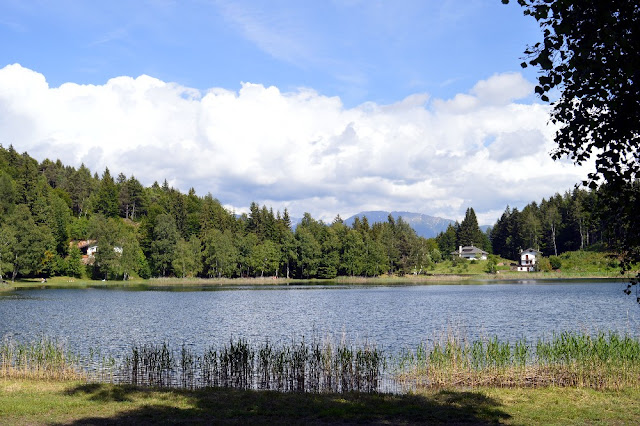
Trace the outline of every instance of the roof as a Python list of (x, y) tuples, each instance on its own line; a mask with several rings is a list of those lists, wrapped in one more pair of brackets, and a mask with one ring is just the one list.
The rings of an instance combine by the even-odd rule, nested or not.
[(542, 254), (542, 252), (538, 250), (536, 250), (532, 248), (529, 248), (520, 252), (521, 254), (524, 253), (529, 253)]
[(80, 249), (88, 247), (95, 244), (96, 242), (96, 240), (81, 240), (79, 241), (72, 241), (70, 242), (70, 246), (72, 246), (75, 244)]
[(463, 246), (461, 250), (462, 251), (456, 250), (450, 253), (453, 255), (458, 254), (488, 254), (488, 253), (472, 245), (470, 246)]

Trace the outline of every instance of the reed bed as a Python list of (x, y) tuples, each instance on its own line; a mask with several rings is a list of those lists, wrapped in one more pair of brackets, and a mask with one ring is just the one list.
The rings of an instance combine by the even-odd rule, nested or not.
[(406, 351), (397, 358), (395, 364), (397, 381), (407, 387), (479, 387), (483, 386), (514, 387), (565, 386), (601, 389), (621, 389), (627, 387), (640, 387), (640, 340), (626, 336), (621, 336), (615, 333), (591, 335), (569, 332), (555, 334), (549, 339), (540, 339), (533, 345), (522, 339), (511, 344), (499, 341), (496, 337), (471, 342), (454, 337), (436, 341), (430, 345), (423, 344), (414, 352)]
[(424, 387), (532, 387), (553, 386), (607, 389), (640, 388), (640, 339), (625, 335), (600, 333), (593, 335), (570, 332), (562, 332), (532, 343), (523, 339), (513, 342), (501, 341), (496, 337), (471, 341), (452, 334), (420, 345), (415, 349), (390, 354), (367, 342), (356, 343), (326, 338), (275, 344), (269, 341), (259, 344), (253, 344), (244, 339), (230, 340), (227, 344), (209, 347), (199, 354), (187, 344), (174, 349), (168, 343), (133, 345), (125, 356), (116, 359), (93, 352), (87, 359), (70, 354), (59, 341), (44, 337), (31, 343), (23, 343), (6, 338), (0, 344), (0, 377), (58, 379), (82, 379), (99, 382), (112, 382), (142, 386), (187, 388), (226, 387), (242, 389), (274, 390), (284, 392), (383, 392), (402, 393)]
[(116, 375), (116, 381), (135, 385), (190, 388), (213, 387), (230, 387), (244, 389), (259, 389), (289, 392), (380, 392), (381, 379), (385, 364), (385, 355), (374, 345), (366, 344), (358, 346), (343, 341), (336, 343), (326, 340), (322, 342), (316, 339), (308, 344), (305, 340), (278, 345), (267, 341), (261, 345), (252, 345), (242, 338), (217, 348), (210, 347), (201, 354), (197, 354), (184, 344), (178, 352), (170, 349), (166, 343), (161, 345), (133, 345)]
[(0, 343), (0, 377), (7, 378), (19, 378), (60, 380), (79, 379), (85, 377), (80, 365), (79, 358), (67, 351), (62, 343), (56, 340), (44, 336), (33, 342), (22, 342), (9, 338), (4, 338)]

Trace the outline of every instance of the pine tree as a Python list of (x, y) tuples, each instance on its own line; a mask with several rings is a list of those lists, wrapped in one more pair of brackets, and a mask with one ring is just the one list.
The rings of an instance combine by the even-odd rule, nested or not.
[(98, 188), (96, 202), (94, 206), (95, 213), (102, 213), (105, 217), (118, 217), (119, 210), (118, 207), (118, 188), (111, 175), (108, 168), (106, 168), (101, 180)]
[(465, 217), (457, 230), (456, 237), (456, 245), (461, 246), (469, 246), (473, 245), (481, 247), (483, 239), (482, 232), (479, 228), (476, 215), (473, 208), (468, 208), (465, 213)]

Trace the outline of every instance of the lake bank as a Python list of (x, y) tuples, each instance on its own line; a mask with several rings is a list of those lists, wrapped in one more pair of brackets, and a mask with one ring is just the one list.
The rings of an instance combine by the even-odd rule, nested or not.
[(592, 423), (615, 424), (637, 424), (640, 418), (640, 390), (633, 388), (614, 391), (599, 391), (581, 388), (500, 388), (424, 390), (408, 395), (368, 394), (355, 393), (341, 394), (326, 393), (312, 394), (214, 388), (199, 390), (154, 389), (110, 384), (93, 384), (76, 381), (53, 381), (10, 379), (0, 379), (0, 421), (9, 424), (168, 424), (182, 423), (205, 424), (217, 423), (234, 424), (260, 423), (277, 424), (440, 424), (461, 423), (484, 424), (579, 424)]
[(523, 272), (501, 271), (497, 274), (476, 273), (462, 274), (447, 274), (443, 273), (399, 276), (361, 277), (338, 277), (331, 279), (313, 279), (307, 280), (270, 277), (238, 278), (161, 278), (102, 281), (67, 277), (53, 277), (44, 282), (40, 279), (25, 279), (14, 282), (0, 283), (0, 291), (9, 291), (17, 289), (43, 288), (98, 288), (121, 287), (211, 287), (256, 286), (303, 285), (395, 285), (464, 284), (480, 284), (488, 282), (493, 282), (521, 280), (541, 280), (545, 281), (554, 280), (609, 279), (628, 280), (632, 274), (622, 275), (618, 272), (602, 273), (565, 271), (541, 272)]

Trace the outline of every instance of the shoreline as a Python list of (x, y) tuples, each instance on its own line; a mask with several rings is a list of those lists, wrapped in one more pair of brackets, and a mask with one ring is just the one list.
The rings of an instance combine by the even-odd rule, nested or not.
[(26, 289), (99, 288), (138, 287), (142, 288), (173, 287), (194, 288), (221, 287), (267, 287), (291, 285), (322, 286), (357, 285), (367, 286), (388, 285), (430, 285), (434, 284), (467, 285), (480, 285), (484, 284), (516, 281), (591, 280), (604, 279), (624, 282), (632, 278), (631, 274), (623, 276), (619, 273), (599, 274), (580, 272), (513, 272), (509, 271), (496, 274), (441, 274), (365, 277), (338, 277), (331, 279), (291, 279), (270, 277), (242, 278), (162, 278), (103, 281), (65, 277), (53, 277), (43, 283), (40, 279), (26, 279), (13, 282), (0, 283), (0, 292), (12, 291)]

